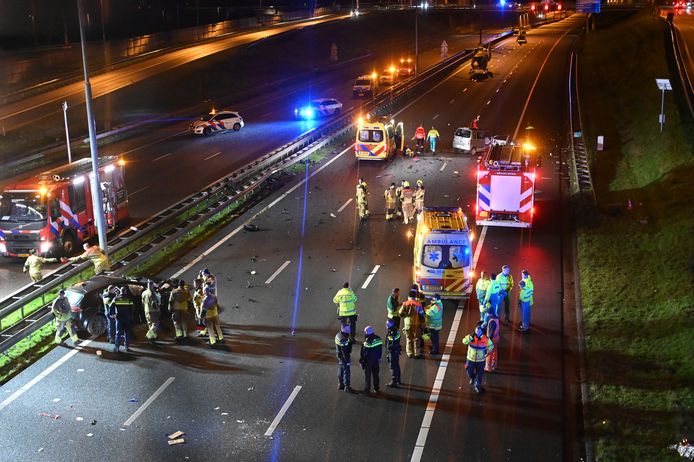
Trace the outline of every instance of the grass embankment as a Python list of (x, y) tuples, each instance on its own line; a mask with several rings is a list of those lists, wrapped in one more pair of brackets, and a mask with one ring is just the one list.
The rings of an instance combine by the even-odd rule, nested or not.
[[(644, 12), (587, 35), (580, 59), (579, 80), (584, 130), (591, 153), (598, 206), (578, 208), (578, 253), (583, 301), (591, 407), (590, 436), (596, 437), (596, 455), (600, 461), (651, 461), (682, 460), (666, 447), (682, 438), (694, 439), (694, 295), (693, 289), (694, 255), (694, 208), (691, 201), (694, 196), (694, 127), (677, 90), (667, 93), (665, 99), (666, 124), (662, 135), (659, 128), (660, 94), (654, 78), (669, 78), (677, 86), (677, 76), (669, 59), (665, 24)], [(605, 135), (606, 151), (594, 152), (596, 135)]]

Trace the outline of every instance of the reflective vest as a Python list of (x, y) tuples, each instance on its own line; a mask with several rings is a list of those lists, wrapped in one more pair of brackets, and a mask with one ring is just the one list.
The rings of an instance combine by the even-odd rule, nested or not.
[(485, 299), (485, 301), (489, 302), (491, 297), (493, 296), (497, 296), (500, 292), (501, 288), (500, 284), (498, 280), (493, 280), (495, 281), (490, 281), (490, 284), (486, 292)]
[(191, 298), (189, 292), (184, 288), (178, 287), (171, 292), (170, 299), (170, 306), (172, 310), (179, 310), (184, 311), (188, 309), (188, 302)]
[(417, 332), (420, 324), (418, 311), (420, 310), (422, 306), (420, 302), (410, 298), (403, 303), (399, 311), (400, 315), (403, 319), (403, 329), (413, 329)]
[(76, 257), (73, 257), (68, 260), (72, 262), (88, 260), (94, 264), (95, 269), (95, 273), (97, 274), (103, 271), (110, 271), (111, 267), (105, 254), (101, 250), (98, 246), (91, 246), (82, 254)]
[(208, 319), (214, 318), (218, 316), (218, 309), (217, 298), (213, 295), (206, 295), (203, 300), (202, 305), (203, 310), (205, 310), (205, 318)]
[(387, 310), (388, 314), (387, 315), (388, 319), (392, 319), (395, 316), (399, 316), (399, 300), (392, 294), (388, 297), (387, 304)]
[(338, 316), (342, 317), (347, 316), (352, 316), (357, 314), (356, 305), (357, 298), (353, 291), (349, 288), (341, 288), (336, 294), (333, 299), (333, 303), (338, 304)]
[(502, 273), (498, 275), (497, 276), (495, 280), (499, 282), (501, 289), (507, 292), (511, 291), (514, 285), (514, 283), (512, 275), (510, 273), (507, 277)]
[(471, 335), (467, 335), (463, 340), (464, 344), (468, 345), (467, 356), (467, 360), (473, 362), (481, 362), (485, 361), (487, 355), (494, 347), (493, 343), (485, 334), (480, 338), (474, 337)]
[(382, 350), (383, 342), (381, 338), (377, 335), (373, 334), (366, 337), (362, 345), (360, 357), (363, 360), (367, 362), (376, 362), (380, 361), (382, 354)]
[(529, 302), (531, 306), (534, 302), (534, 285), (530, 277), (521, 279), (525, 283), (524, 288), (522, 285), (520, 290), (519, 299), (522, 302)]
[(476, 291), (477, 297), (479, 302), (483, 302), (486, 296), (486, 292), (491, 284), (491, 280), (483, 278), (479, 278), (476, 284)]
[(385, 190), (384, 195), (387, 209), (393, 209), (395, 208), (396, 198), (396, 194), (395, 189), (391, 189), (389, 188)]
[(436, 138), (440, 137), (440, 136), (439, 132), (435, 129), (430, 129), (427, 135), (428, 138)]
[(442, 329), (442, 316), (443, 308), (442, 303), (439, 299), (438, 301), (434, 301), (427, 307), (425, 311), (426, 315), (426, 325), (429, 329), (440, 330)]
[(412, 204), (414, 199), (414, 194), (411, 188), (407, 187), (404, 187), (401, 194), (403, 204)]
[[(495, 344), (499, 341), (500, 335), (499, 329), (500, 325), (498, 318), (490, 318), (487, 325), (487, 335), (490, 340)], [(491, 327), (493, 323), (495, 328), (493, 333), (491, 333)]]
[(426, 135), (425, 129), (421, 126), (417, 128), (415, 132), (415, 139), (425, 139)]
[(342, 333), (338, 332), (335, 337), (336, 351), (338, 359), (346, 363), (349, 363), (352, 349), (352, 345), (348, 335), (344, 337)]
[(58, 321), (66, 321), (71, 319), (71, 307), (69, 302), (66, 297), (58, 297), (53, 303), (51, 309), (53, 314)]
[(156, 295), (151, 291), (151, 290), (147, 289), (142, 293), (141, 297), (145, 314), (153, 312), (159, 312), (160, 308), (159, 301)]

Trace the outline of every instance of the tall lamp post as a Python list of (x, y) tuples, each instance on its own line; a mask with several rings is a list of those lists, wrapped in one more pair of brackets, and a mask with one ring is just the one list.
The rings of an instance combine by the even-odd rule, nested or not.
[(63, 101), (62, 103), (62, 107), (64, 115), (64, 121), (66, 137), (67, 152), (68, 158), (68, 164), (72, 163), (71, 156), (71, 149), (69, 133), (68, 126), (67, 112), (68, 106), (67, 101)]
[(102, 196), (100, 187), (99, 168), (99, 164), (95, 128), (95, 121), (92, 111), (92, 95), (87, 62), (86, 52), (85, 37), (83, 23), (82, 0), (77, 0), (80, 35), (85, 91), (85, 98), (90, 145), (91, 160), (92, 164), (91, 185), (92, 200), (99, 242), (99, 246), (108, 257), (108, 250)]

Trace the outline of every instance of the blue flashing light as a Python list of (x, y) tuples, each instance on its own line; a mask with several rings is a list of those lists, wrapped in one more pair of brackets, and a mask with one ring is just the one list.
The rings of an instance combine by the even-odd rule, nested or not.
[(506, 6), (506, 0), (500, 0), (499, 3), (502, 9), (503, 8)]
[(295, 116), (305, 119), (314, 119), (316, 114), (315, 115), (315, 110), (311, 107), (309, 106), (305, 106), (307, 107), (303, 107), (296, 109), (295, 108), (294, 114), (295, 112)]

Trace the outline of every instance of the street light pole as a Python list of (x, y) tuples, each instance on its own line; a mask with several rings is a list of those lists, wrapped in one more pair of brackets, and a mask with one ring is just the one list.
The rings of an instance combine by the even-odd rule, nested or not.
[(85, 91), (85, 98), (92, 167), (91, 182), (91, 188), (93, 207), (99, 242), (99, 246), (108, 257), (108, 252), (102, 195), (100, 189), (99, 166), (95, 129), (95, 121), (92, 111), (92, 96), (86, 53), (85, 37), (83, 23), (82, 0), (77, 0), (80, 35)]
[(67, 101), (63, 101), (62, 106), (62, 107), (64, 114), (64, 123), (65, 127), (66, 139), (68, 159), (68, 164), (72, 163), (71, 156), (71, 149), (69, 133), (68, 126), (67, 112), (68, 106)]
[(418, 20), (419, 12), (417, 8), (417, 6), (415, 6), (415, 77), (418, 77), (418, 24)]

